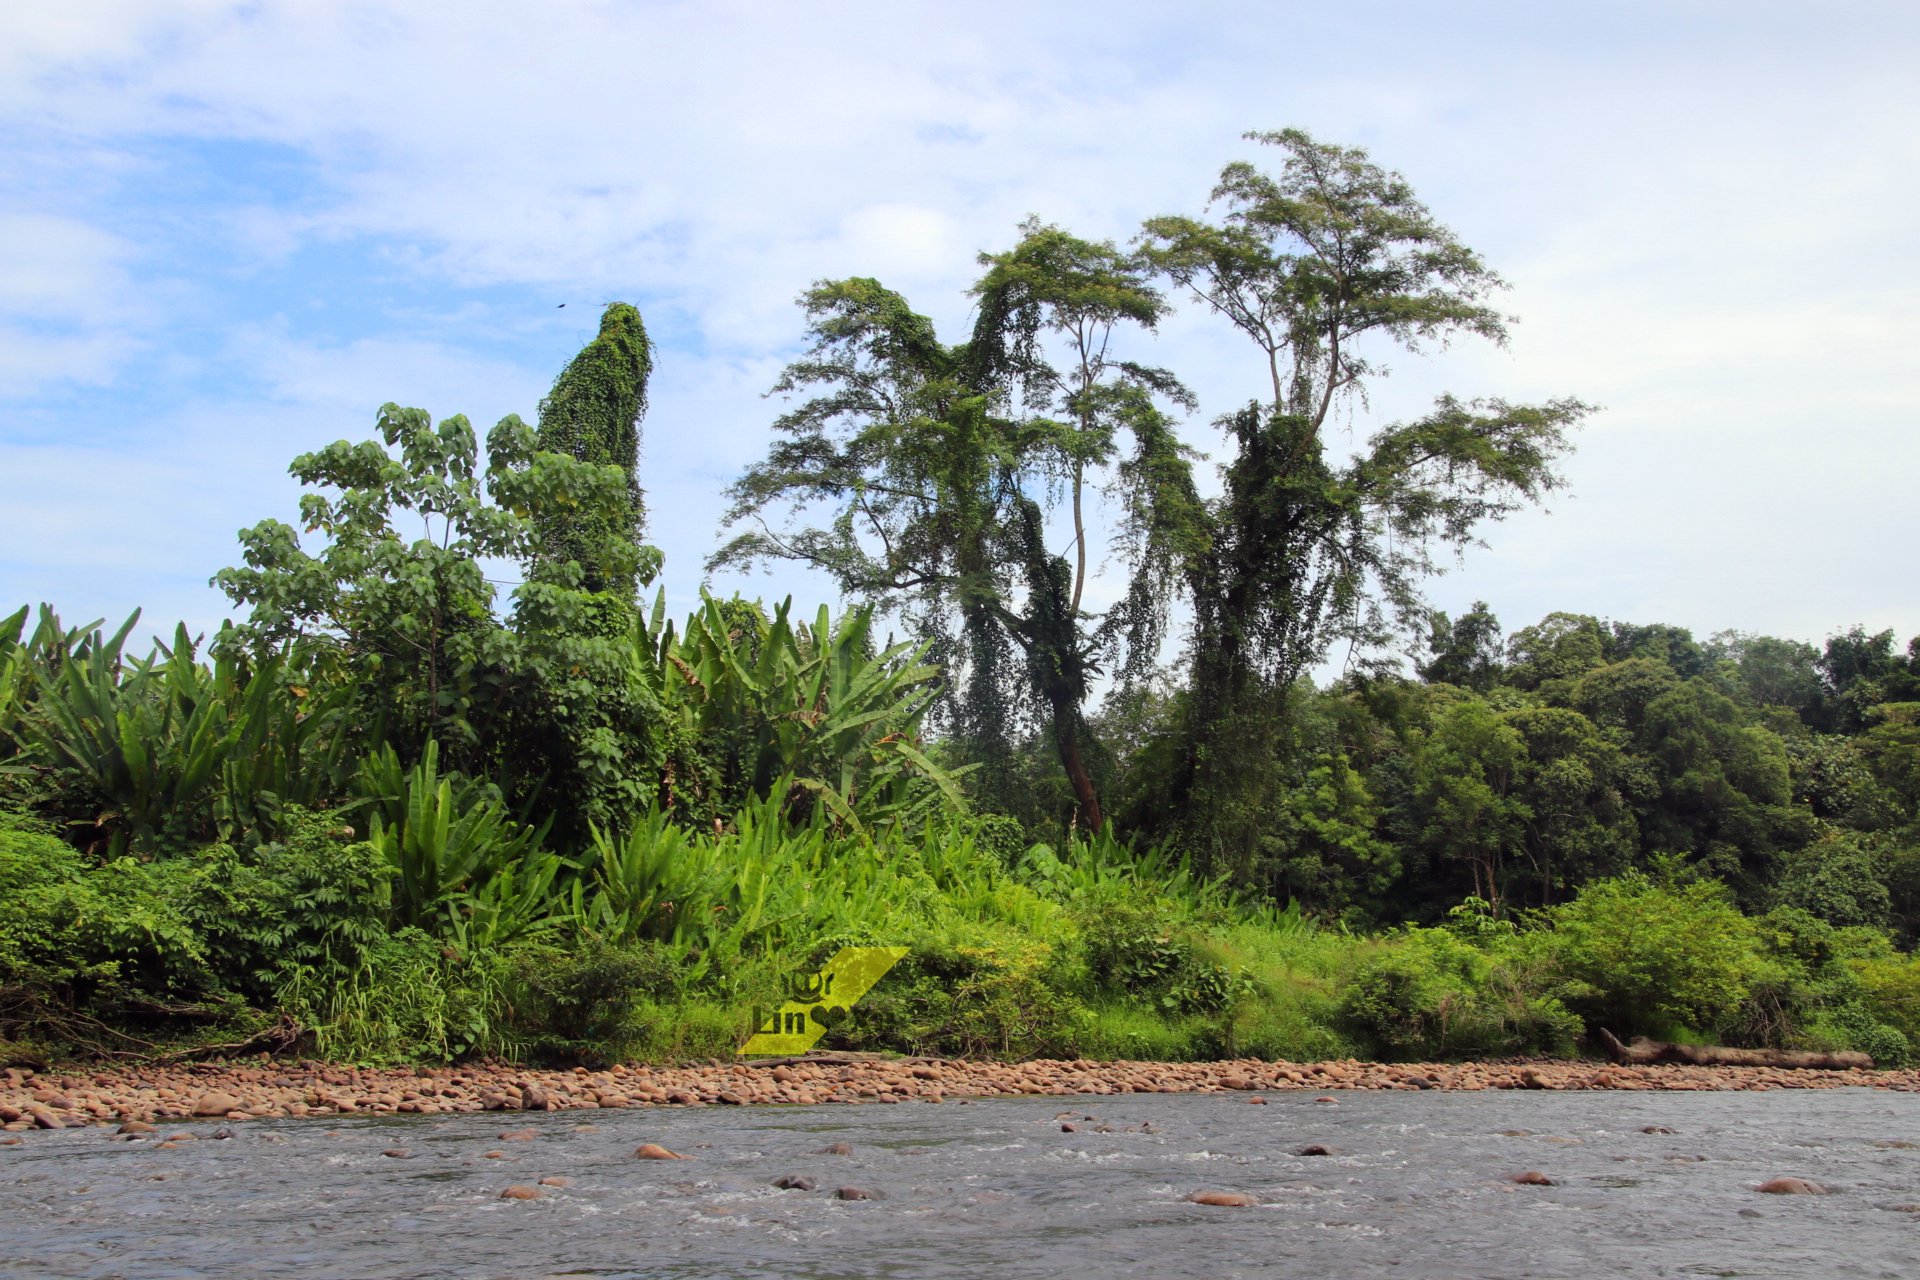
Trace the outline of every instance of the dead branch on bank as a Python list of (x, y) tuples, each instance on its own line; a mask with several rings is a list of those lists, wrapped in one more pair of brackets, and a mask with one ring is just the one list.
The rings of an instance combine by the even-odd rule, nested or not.
[(1603, 1028), (1601, 1034), (1610, 1059), (1618, 1065), (1646, 1065), (1660, 1063), (1679, 1063), (1703, 1066), (1746, 1066), (1794, 1069), (1846, 1070), (1873, 1068), (1874, 1062), (1870, 1055), (1858, 1052), (1825, 1053), (1812, 1051), (1769, 1049), (1747, 1049), (1683, 1044), (1657, 1041), (1641, 1036), (1624, 1045), (1609, 1031)]

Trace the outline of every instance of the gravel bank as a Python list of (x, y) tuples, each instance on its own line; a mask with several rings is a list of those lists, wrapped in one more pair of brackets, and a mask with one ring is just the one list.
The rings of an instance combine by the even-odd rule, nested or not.
[(370, 1070), (304, 1060), (121, 1067), (85, 1073), (6, 1069), (0, 1114), (7, 1130), (200, 1117), (242, 1121), (255, 1118), (352, 1114), (580, 1110), (661, 1106), (871, 1104), (1015, 1095), (1093, 1095), (1243, 1091), (1251, 1096), (1284, 1090), (1421, 1089), (1685, 1090), (1702, 1091), (1867, 1087), (1920, 1092), (1920, 1071), (1820, 1071), (1668, 1065), (1623, 1068), (1589, 1063), (1384, 1064), (1363, 1062), (1269, 1063), (1255, 1059), (1185, 1064), (1121, 1061), (1042, 1061), (1014, 1064), (955, 1061), (873, 1060), (854, 1062), (825, 1061), (769, 1066), (722, 1064), (657, 1067), (617, 1065), (605, 1070), (532, 1070), (506, 1065)]

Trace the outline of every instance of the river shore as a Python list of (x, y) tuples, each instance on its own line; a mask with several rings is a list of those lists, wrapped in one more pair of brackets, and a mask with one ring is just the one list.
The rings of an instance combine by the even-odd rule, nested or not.
[(1920, 1092), (1920, 1070), (1836, 1071), (1673, 1065), (1623, 1067), (1576, 1061), (1384, 1064), (1349, 1060), (1303, 1064), (1246, 1059), (1203, 1063), (1044, 1061), (1009, 1064), (976, 1061), (878, 1058), (751, 1065), (613, 1066), (606, 1069), (537, 1070), (508, 1064), (366, 1069), (305, 1060), (120, 1066), (89, 1071), (7, 1069), (0, 1093), (0, 1118), (10, 1130), (201, 1118), (240, 1121), (268, 1117), (617, 1109), (661, 1106), (883, 1104), (1038, 1094), (1063, 1096), (1238, 1091), (1256, 1103), (1264, 1092), (1429, 1089), (1472, 1091), (1492, 1089), (1714, 1091), (1862, 1087)]

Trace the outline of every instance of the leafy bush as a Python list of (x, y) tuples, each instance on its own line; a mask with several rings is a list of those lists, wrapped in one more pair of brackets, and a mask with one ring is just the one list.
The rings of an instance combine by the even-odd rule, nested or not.
[(1085, 1008), (1070, 992), (1072, 937), (1061, 949), (1006, 927), (982, 923), (951, 922), (910, 937), (911, 951), (856, 1008), (848, 1023), (829, 1032), (826, 1043), (850, 1049), (897, 1047), (912, 1053), (954, 1056), (1047, 1057), (1076, 1055)]
[(400, 928), (363, 956), (359, 969), (341, 979), (309, 969), (292, 972), (278, 993), (280, 1005), (310, 1029), (318, 1051), (326, 1057), (359, 1062), (449, 1061), (471, 1053), (511, 1051), (495, 1024), (500, 957), (490, 956), (469, 960), (418, 928)]
[(1343, 994), (1339, 1015), (1350, 1029), (1374, 1042), (1385, 1057), (1429, 1059), (1526, 1053), (1569, 1053), (1582, 1025), (1557, 999), (1544, 993), (1544, 976), (1528, 968), (1521, 956), (1485, 952), (1448, 930), (1413, 928), (1393, 938), (1381, 954), (1361, 968)]
[(1900, 955), (1885, 947), (1879, 954), (1850, 959), (1846, 962), (1860, 984), (1862, 1004), (1876, 1022), (1901, 1033), (1911, 1047), (1920, 1047), (1920, 966), (1909, 956)]
[(181, 905), (182, 868), (121, 859), (91, 867), (68, 845), (31, 824), (6, 816), (0, 826), (0, 979), (19, 1001), (31, 991), (36, 999), (52, 998), (69, 1005), (84, 1004), (103, 987), (136, 989), (157, 996), (186, 993), (211, 981), (206, 948)]
[(183, 912), (203, 941), (214, 978), (224, 987), (260, 1002), (268, 1002), (294, 968), (337, 978), (353, 972), (386, 937), (392, 869), (375, 844), (349, 841), (337, 815), (289, 807), (283, 817), (284, 837), (248, 852), (215, 845), (190, 861), (198, 874), (181, 881)]
[(1603, 1027), (1623, 1038), (1633, 1034), (1672, 1035), (1677, 1032), (1715, 1033), (1733, 1019), (1757, 973), (1754, 926), (1727, 900), (1723, 887), (1709, 880), (1683, 884), (1637, 873), (1589, 883), (1573, 901), (1542, 913), (1553, 929), (1542, 937), (1563, 982), (1561, 996), (1591, 1030)]
[(590, 938), (572, 949), (533, 944), (509, 951), (500, 970), (498, 1026), (519, 1048), (549, 1058), (609, 1060), (646, 1032), (643, 1010), (674, 993), (679, 965), (670, 951), (656, 941), (622, 947)]

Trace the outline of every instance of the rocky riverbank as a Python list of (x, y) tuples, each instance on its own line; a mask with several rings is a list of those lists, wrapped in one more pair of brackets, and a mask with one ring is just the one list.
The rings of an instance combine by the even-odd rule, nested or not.
[(1416, 1089), (1678, 1090), (1701, 1091), (1863, 1087), (1920, 1092), (1920, 1071), (1831, 1071), (1671, 1065), (1625, 1067), (1548, 1060), (1521, 1063), (1383, 1064), (1348, 1060), (1307, 1064), (1243, 1060), (1203, 1063), (1040, 1061), (1016, 1064), (922, 1059), (822, 1059), (755, 1065), (614, 1066), (604, 1070), (534, 1070), (505, 1064), (383, 1070), (264, 1059), (233, 1063), (120, 1067), (88, 1072), (7, 1069), (0, 1093), (0, 1118), (9, 1130), (205, 1117), (239, 1121), (262, 1117), (622, 1108), (662, 1106), (869, 1104), (1034, 1094), (1059, 1096), (1238, 1091), (1256, 1103), (1265, 1092)]

